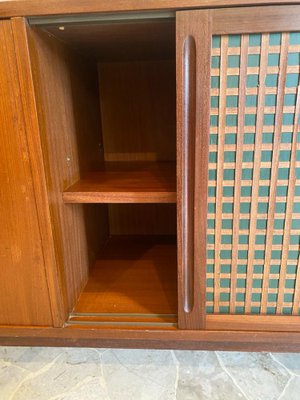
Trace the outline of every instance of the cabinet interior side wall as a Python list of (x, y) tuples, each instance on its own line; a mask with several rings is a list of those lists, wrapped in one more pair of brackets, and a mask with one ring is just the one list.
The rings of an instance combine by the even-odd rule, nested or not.
[(103, 158), (103, 153), (101, 149), (100, 111), (97, 72), (96, 64), (89, 61), (78, 54), (56, 39), (34, 28), (29, 28), (30, 47), (43, 151), (45, 162), (52, 221), (58, 258), (65, 277), (67, 292), (68, 310), (71, 311), (88, 277), (88, 270), (108, 234), (107, 209), (105, 205), (101, 206), (65, 205), (62, 200), (62, 191), (79, 179), (85, 172), (98, 167)]

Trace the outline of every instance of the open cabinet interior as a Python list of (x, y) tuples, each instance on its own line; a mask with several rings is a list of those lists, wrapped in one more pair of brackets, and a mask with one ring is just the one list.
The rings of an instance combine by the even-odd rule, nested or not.
[(100, 327), (107, 324), (138, 325), (174, 327), (177, 320), (177, 256), (176, 233), (176, 82), (175, 59), (175, 22), (173, 18), (143, 17), (126, 18), (123, 14), (122, 18), (108, 18), (103, 20), (55, 22), (28, 26), (29, 44), (43, 149), (56, 250), (65, 284), (68, 324), (93, 324)]

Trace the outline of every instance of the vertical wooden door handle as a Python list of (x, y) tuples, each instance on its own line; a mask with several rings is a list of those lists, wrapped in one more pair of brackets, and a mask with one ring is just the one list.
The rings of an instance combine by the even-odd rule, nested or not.
[(182, 178), (182, 209), (182, 248), (183, 262), (184, 310), (187, 314), (193, 310), (194, 302), (194, 264), (195, 260), (194, 253), (194, 217), (195, 195), (195, 156), (196, 112), (196, 44), (193, 36), (187, 36), (184, 42), (183, 49), (183, 84), (182, 109), (183, 113), (182, 126), (183, 137)]

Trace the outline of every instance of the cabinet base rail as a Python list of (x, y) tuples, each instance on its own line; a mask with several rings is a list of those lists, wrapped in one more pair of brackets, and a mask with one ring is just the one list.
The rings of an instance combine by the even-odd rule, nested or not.
[(248, 351), (300, 352), (300, 332), (275, 332), (208, 330), (197, 331), (187, 330), (183, 331), (177, 330), (166, 331), (156, 330), (110, 329), (95, 328), (93, 329), (69, 327), (65, 328), (51, 328), (3, 327), (0, 331), (0, 345), (11, 346), (49, 346), (88, 347), (111, 348), (133, 348), (140, 349), (144, 348), (163, 349), (209, 350)]

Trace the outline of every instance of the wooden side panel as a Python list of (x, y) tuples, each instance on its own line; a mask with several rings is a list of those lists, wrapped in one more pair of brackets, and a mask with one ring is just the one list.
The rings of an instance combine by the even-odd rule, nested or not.
[(11, 22), (1, 20), (0, 25), (0, 127), (0, 222), (0, 280), (1, 284), (0, 299), (0, 324), (31, 325), (52, 325), (52, 319), (41, 239), (41, 234), (39, 228), (35, 195), (33, 185), (33, 179), (26, 135), (26, 127), (23, 113), (12, 27)]
[(30, 46), (42, 144), (46, 171), (50, 206), (56, 246), (56, 250), (61, 267), (65, 275), (69, 312), (72, 308), (83, 286), (87, 280), (89, 266), (92, 262), (107, 233), (107, 212), (104, 205), (100, 207), (75, 205), (64, 205), (62, 198), (62, 192), (77, 180), (86, 172), (97, 168), (103, 157), (101, 142), (97, 77), (97, 70), (95, 66), (54, 38), (52, 38), (36, 29), (29, 29)]
[(206, 284), (205, 280), (206, 262), (206, 234), (207, 200), (208, 152), (210, 92), (209, 84), (211, 36), (210, 11), (197, 11), (195, 12), (183, 12), (177, 13), (176, 39), (177, 43), (177, 170), (178, 242), (178, 272), (179, 300), (178, 309), (179, 327), (187, 329), (197, 329), (205, 327), (205, 300)]

